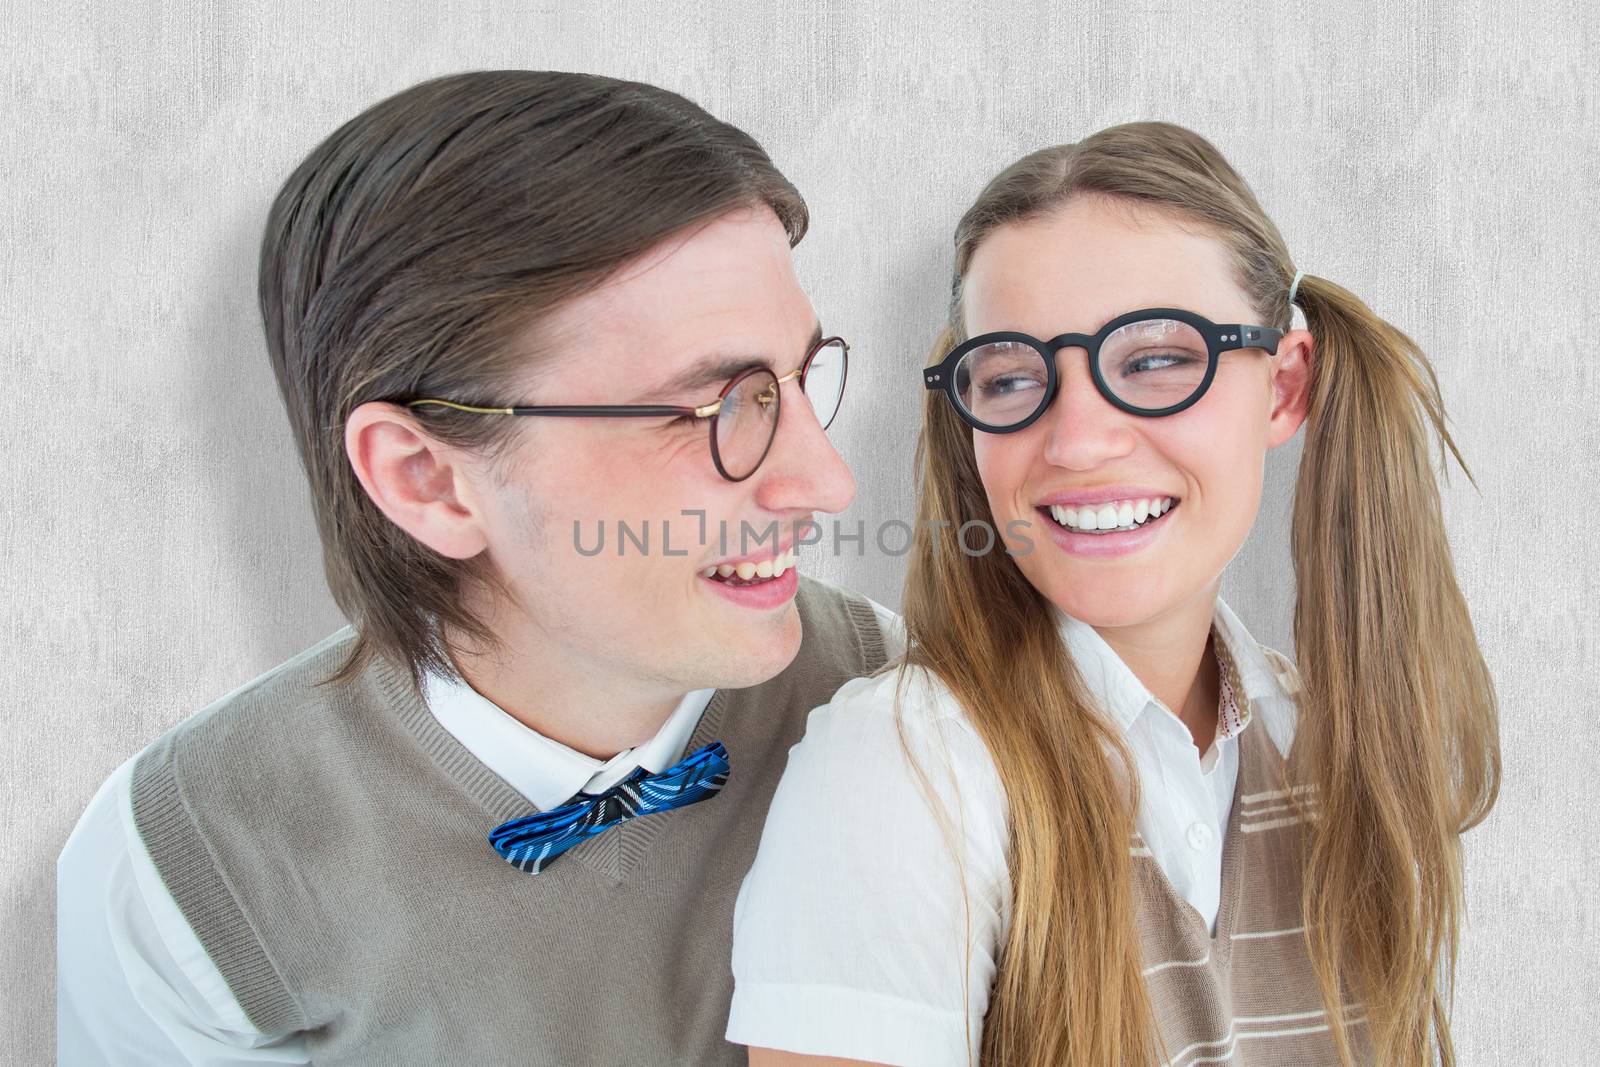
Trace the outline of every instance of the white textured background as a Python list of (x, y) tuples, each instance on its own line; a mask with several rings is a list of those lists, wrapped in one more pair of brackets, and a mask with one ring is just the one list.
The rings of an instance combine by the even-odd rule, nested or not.
[[(506, 4), (363, 0), (339, 4), (208, 5), (195, 0), (29, 3), (0, 7), (0, 175), (6, 189), (0, 301), (4, 631), (0, 667), (9, 694), (0, 793), (5, 1062), (42, 1064), (53, 1058), (53, 859), (82, 809), (108, 771), (164, 728), (343, 624), (325, 591), (307, 496), (264, 354), (253, 293), (256, 248), (268, 201), (287, 172), (325, 133), (378, 98), (428, 76), (475, 67), (556, 67), (640, 78), (674, 88), (755, 134), (808, 197), (815, 221), (798, 260), (824, 324), (852, 339), (859, 360), (835, 437), (857, 472), (861, 495), (846, 520), (909, 516), (918, 364), (944, 305), (952, 224), (984, 180), (1022, 152), (1132, 118), (1170, 118), (1212, 138), (1255, 188), (1302, 268), (1348, 286), (1422, 343), (1437, 365), (1456, 433), (1482, 490), (1453, 474), (1445, 498), (1457, 566), (1502, 697), (1505, 786), (1493, 818), (1468, 838), (1468, 914), (1455, 1027), (1463, 1064), (1593, 1064), (1599, 933), (1594, 684), (1597, 586), (1589, 517), (1600, 450), (1595, 187), (1600, 160), (1600, 30), (1590, 3), (1268, 3), (1248, 11), (1159, 0), (1023, 0), (992, 9), (891, 0), (859, 5), (702, 3)], [(1225, 591), (1260, 639), (1289, 649), (1288, 497), (1298, 445), (1273, 454), (1266, 505)], [(817, 560), (814, 571), (898, 605), (903, 561), (869, 548), (864, 556)]]

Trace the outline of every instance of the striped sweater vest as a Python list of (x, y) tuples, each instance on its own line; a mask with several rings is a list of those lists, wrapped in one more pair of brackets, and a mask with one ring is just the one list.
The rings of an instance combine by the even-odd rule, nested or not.
[[(1308, 826), (1290, 803), (1290, 789), (1316, 816), (1317, 800), (1313, 784), (1286, 785), (1285, 761), (1259, 720), (1239, 733), (1239, 765), (1223, 850), (1220, 903), (1214, 936), (1198, 911), (1176, 891), (1136, 832), (1131, 849), (1145, 978), (1158, 1028), (1171, 1067), (1224, 1064), (1236, 1067), (1312, 1067), (1338, 1063), (1327, 1016), (1306, 949), (1299, 858)], [(1358, 1063), (1373, 1062), (1364, 1013), (1345, 995), (1346, 1032)], [(1264, 648), (1288, 693), (1300, 689), (1294, 667), (1278, 652)], [(1218, 639), (1219, 660), (1234, 694), (1244, 694), (1232, 658)]]
[(809, 714), (847, 680), (882, 665), (885, 644), (870, 603), (802, 575), (797, 601), (804, 636), (796, 659), (775, 678), (752, 688), (716, 691), (688, 742), (688, 751), (720, 738), (729, 752), (730, 778), (720, 793), (692, 805), (624, 822), (572, 848), (551, 868), (532, 876), (501, 860), (485, 839), (496, 823), (530, 812), (530, 804), (440, 727), (404, 674), (380, 658), (350, 685), (316, 687), (340, 662), (354, 634), (348, 627), (166, 732), (135, 763), (133, 790), (134, 821), (163, 881), (255, 1027), (266, 1032), (303, 1031), (316, 1064), (447, 1065), (740, 1065), (747, 1053), (724, 1039), (732, 988), (731, 941), (733, 899), (755, 852), (771, 795)]

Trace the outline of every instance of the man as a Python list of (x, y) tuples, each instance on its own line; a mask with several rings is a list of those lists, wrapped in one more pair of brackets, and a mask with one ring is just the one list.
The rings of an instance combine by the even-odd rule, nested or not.
[(805, 204), (755, 142), (672, 92), (578, 73), (499, 71), (436, 78), (379, 103), (332, 134), (291, 176), (271, 209), (262, 249), (260, 294), (269, 350), (309, 479), (331, 591), (352, 624), (179, 724), (117, 770), (93, 800), (58, 861), (59, 1050), (62, 1063), (743, 1064), (745, 1050), (725, 1042), (732, 905), (778, 777), (812, 707), (899, 649), (894, 616), (792, 569), (814, 513), (841, 511), (855, 493), (851, 474), (823, 435), (843, 388), (845, 345), (825, 338), (792, 269), (791, 248), (807, 227)]

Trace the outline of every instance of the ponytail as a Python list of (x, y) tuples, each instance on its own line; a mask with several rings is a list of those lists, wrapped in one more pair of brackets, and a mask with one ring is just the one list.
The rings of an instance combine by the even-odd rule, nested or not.
[(1316, 345), (1312, 390), (1291, 526), (1296, 586), (1294, 641), (1303, 687), (1289, 777), (1315, 783), (1320, 802), (1304, 872), (1302, 901), (1309, 951), (1342, 1057), (1348, 1055), (1340, 975), (1366, 1008), (1379, 1063), (1419, 1064), (1454, 1061), (1445, 1006), (1433, 981), (1442, 966), (1452, 988), (1463, 890), (1459, 834), (1483, 821), (1497, 796), (1500, 774), (1496, 698), (1455, 576), (1431, 462), (1430, 431), (1472, 478), (1449, 433), (1435, 373), (1417, 345), (1340, 285), (1307, 275), (1298, 286), (1298, 301)]

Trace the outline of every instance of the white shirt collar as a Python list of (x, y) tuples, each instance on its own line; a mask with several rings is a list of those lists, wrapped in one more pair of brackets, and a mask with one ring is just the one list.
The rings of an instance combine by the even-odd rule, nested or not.
[[(1147, 708), (1163, 706), (1093, 627), (1052, 605), (1060, 633), (1088, 689), (1125, 733)], [(1246, 726), (1252, 718), (1250, 706), (1264, 697), (1284, 695), (1273, 667), (1243, 624), (1219, 595), (1214, 607), (1213, 628), (1237, 668), (1244, 693), (1234, 695), (1240, 702)], [(1225, 725), (1219, 718), (1218, 738), (1226, 736)]]
[(653, 737), (606, 760), (591, 757), (554, 740), (523, 724), (458, 678), (446, 678), (430, 671), (424, 683), (423, 700), (440, 724), (477, 758), (542, 812), (566, 803), (580, 792), (598, 793), (618, 783), (639, 767), (658, 773), (679, 760), (715, 689), (699, 689), (686, 694)]
[(1253, 702), (1268, 698), (1292, 699), (1292, 695), (1281, 685), (1276, 669), (1259, 644), (1254, 639), (1239, 618), (1219, 595), (1216, 604), (1213, 623), (1223, 639), (1239, 673), (1245, 699)]

